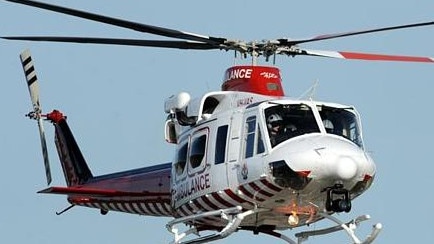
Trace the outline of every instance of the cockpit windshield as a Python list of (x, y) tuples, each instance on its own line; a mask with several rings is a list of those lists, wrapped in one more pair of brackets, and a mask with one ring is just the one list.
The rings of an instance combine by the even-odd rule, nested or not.
[(302, 135), (308, 133), (321, 132), (316, 121), (313, 113), (311, 107), (305, 104), (285, 104), (283, 105), (279, 104), (265, 109), (265, 117), (272, 147), (276, 146), (280, 143), (296, 136)]
[(326, 106), (322, 105), (317, 107), (327, 133), (332, 134), (338, 135), (350, 140), (359, 146), (363, 148), (362, 140), (359, 128), (357, 117), (352, 108), (339, 108)]

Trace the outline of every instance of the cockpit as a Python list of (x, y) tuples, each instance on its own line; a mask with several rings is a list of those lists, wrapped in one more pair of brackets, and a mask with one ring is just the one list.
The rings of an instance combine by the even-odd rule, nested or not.
[(358, 118), (357, 113), (353, 107), (339, 108), (330, 106), (322, 105), (316, 107), (320, 115), (323, 125), (325, 129), (328, 134), (332, 134), (343, 137), (353, 142), (359, 146), (359, 147), (363, 147), (361, 132), (359, 128), (359, 122)]
[(298, 136), (309, 133), (320, 133), (320, 130), (311, 107), (305, 104), (279, 104), (265, 109), (265, 116), (271, 144), (274, 147), (282, 142), (292, 138)]
[(332, 105), (304, 103), (274, 104), (270, 103), (270, 106), (264, 110), (264, 114), (270, 142), (273, 147), (285, 141), (298, 136), (313, 133), (324, 133), (331, 134), (342, 137), (351, 141), (361, 147), (363, 147), (357, 113), (352, 107), (344, 107), (340, 105)]

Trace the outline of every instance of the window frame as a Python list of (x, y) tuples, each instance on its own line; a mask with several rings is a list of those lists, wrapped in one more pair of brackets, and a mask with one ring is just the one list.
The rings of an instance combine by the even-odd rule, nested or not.
[[(174, 160), (173, 166), (173, 170), (176, 181), (180, 180), (184, 178), (185, 178), (188, 166), (188, 162), (189, 146), (189, 141), (188, 139), (179, 143), (177, 148), (176, 150), (176, 154)], [(184, 166), (181, 172), (177, 170), (177, 167), (180, 161), (179, 160), (180, 151), (185, 149), (185, 157)]]
[[(207, 160), (209, 136), (209, 128), (206, 127), (199, 130), (193, 133), (190, 138), (190, 145), (188, 151), (187, 161), (188, 169), (188, 175), (190, 176), (203, 172), (205, 169), (207, 164)], [(193, 167), (191, 160), (193, 150), (195, 150), (194, 143), (195, 145), (196, 140), (204, 136), (205, 137), (205, 141), (203, 147), (203, 155), (200, 162), (197, 166)]]
[(225, 124), (227, 125), (222, 125), (217, 128), (216, 137), (215, 151), (214, 160), (215, 165), (221, 164), (225, 162), (226, 162), (226, 158), (228, 139), (229, 125)]

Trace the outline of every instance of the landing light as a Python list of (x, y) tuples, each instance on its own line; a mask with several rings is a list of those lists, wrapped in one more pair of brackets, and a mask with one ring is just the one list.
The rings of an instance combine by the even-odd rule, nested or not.
[(291, 214), (288, 218), (288, 224), (292, 226), (294, 226), (298, 225), (299, 221), (299, 217), (295, 214)]

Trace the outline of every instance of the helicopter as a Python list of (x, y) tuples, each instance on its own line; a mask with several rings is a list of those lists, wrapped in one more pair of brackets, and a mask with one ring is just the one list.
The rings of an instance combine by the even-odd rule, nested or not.
[[(66, 194), (72, 206), (80, 205), (100, 209), (103, 214), (109, 211), (119, 211), (147, 215), (176, 217), (174, 221), (168, 222), (168, 229), (175, 234), (174, 242), (180, 242), (186, 235), (198, 233), (203, 230), (216, 230), (218, 234), (190, 240), (195, 243), (223, 238), (237, 230), (245, 230), (276, 236), (290, 243), (296, 243), (288, 237), (282, 235), (276, 231), (316, 222), (324, 218), (332, 220), (349, 233), (354, 242), (359, 243), (350, 227), (368, 217), (363, 216), (347, 224), (337, 221), (331, 214), (335, 212), (350, 212), (352, 200), (369, 188), (375, 175), (372, 159), (363, 150), (359, 116), (354, 108), (344, 105), (305, 100), (295, 100), (286, 98), (280, 83), (280, 76), (276, 68), (253, 65), (232, 67), (226, 72), (222, 91), (210, 93), (193, 102), (185, 92), (166, 99), (165, 111), (168, 115), (166, 122), (166, 140), (177, 145), (174, 163), (102, 176), (92, 176), (69, 130), (64, 116), (58, 111), (46, 114), (41, 114), (34, 77), (27, 77), (35, 108), (28, 116), (39, 121), (45, 118), (55, 125), (57, 144), (68, 187), (51, 187), (40, 192)], [(252, 56), (254, 63), (259, 55), (267, 59), (279, 54), (291, 56), (302, 55), (358, 59), (433, 62), (432, 58), (330, 52), (306, 50), (293, 46), (301, 43), (372, 32), (429, 25), (434, 22), (414, 24), (354, 33), (346, 33), (312, 38), (298, 41), (280, 40), (261, 43), (247, 43), (227, 40), (145, 26), (151, 30), (170, 37), (187, 38), (188, 42), (154, 41), (125, 41), (132, 44), (189, 49), (212, 49), (233, 50), (242, 54)], [(299, 135), (287, 138), (273, 146), (266, 121), (278, 111), (289, 132), (295, 132), (288, 122), (300, 120), (295, 124)], [(10, 39), (85, 42), (120, 44), (124, 41), (112, 39), (75, 39), (43, 37), (6, 37)], [(347, 156), (335, 164), (327, 165), (327, 172), (315, 168), (323, 163), (315, 158), (315, 167), (302, 160), (318, 157), (333, 161), (326, 157), (339, 155), (335, 148), (346, 151)], [(31, 1), (12, 1), (32, 4), (66, 12), (83, 13)], [(353, 150), (367, 159), (367, 171), (357, 164)], [(193, 227), (184, 233), (178, 233), (173, 226), (180, 223), (186, 224)], [(125, 181), (143, 180), (138, 187), (123, 185), (114, 179)], [(32, 70), (28, 53), (23, 53), (22, 59), (26, 71)], [(295, 235), (300, 241), (321, 231)], [(365, 242), (373, 241), (381, 226), (376, 224), (373, 234)], [(219, 135), (220, 123), (229, 125), (222, 128), (223, 142)], [(217, 176), (224, 175), (228, 179), (221, 179)], [(95, 19), (101, 16), (87, 15)], [(215, 155), (226, 155), (222, 159)], [(335, 126), (341, 122), (341, 129)], [(330, 115), (329, 122), (324, 121)], [(227, 144), (221, 147), (219, 142)], [(259, 78), (252, 78), (259, 74)]]

